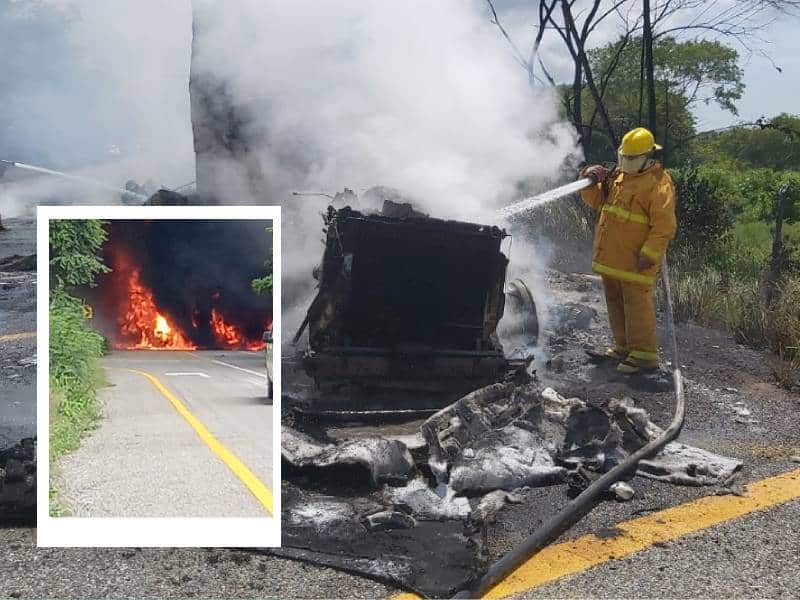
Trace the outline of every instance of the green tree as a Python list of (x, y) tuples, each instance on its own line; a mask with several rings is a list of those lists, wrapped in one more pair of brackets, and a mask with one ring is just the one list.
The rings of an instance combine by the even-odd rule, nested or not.
[[(654, 72), (656, 92), (657, 131), (655, 136), (665, 148), (665, 154), (672, 164), (682, 162), (681, 150), (695, 134), (695, 120), (691, 110), (698, 104), (714, 102), (724, 109), (736, 114), (735, 102), (743, 93), (742, 72), (737, 63), (738, 55), (736, 51), (718, 41), (704, 40), (679, 41), (672, 37), (666, 36), (657, 38), (654, 47)], [(641, 83), (641, 38), (624, 37), (617, 41), (590, 51), (589, 56), (594, 71), (599, 74), (602, 99), (616, 131), (624, 132), (644, 123)], [(607, 159), (615, 155), (616, 150), (602, 130), (596, 127), (597, 108), (591, 98), (586, 97), (584, 112), (588, 116), (588, 129), (593, 132), (590, 160)]]
[(103, 220), (52, 220), (50, 224), (49, 233), (51, 289), (55, 291), (66, 291), (81, 285), (93, 286), (96, 276), (110, 271), (99, 255), (100, 250), (107, 237)]
[(732, 200), (735, 210), (741, 217), (743, 221), (771, 221), (774, 215), (776, 198), (779, 190), (785, 189), (786, 198), (783, 216), (786, 221), (790, 223), (795, 222), (800, 219), (800, 172), (794, 171), (778, 171), (766, 168), (744, 170), (734, 178), (737, 194)]
[(49, 325), (49, 353), (50, 403), (54, 408), (50, 415), (50, 445), (51, 457), (56, 457), (77, 447), (82, 434), (92, 427), (100, 415), (96, 400), (96, 390), (104, 381), (98, 360), (104, 351), (104, 338), (89, 326), (83, 300), (70, 294), (76, 286), (93, 286), (97, 276), (111, 270), (103, 264), (99, 252), (107, 237), (103, 222), (98, 220), (54, 220), (49, 223), (50, 280)]
[(674, 244), (684, 253), (691, 254), (694, 258), (713, 259), (725, 243), (727, 234), (733, 225), (733, 216), (724, 198), (713, 179), (705, 176), (696, 166), (687, 163), (683, 168), (672, 170), (676, 189), (676, 195), (679, 200), (676, 205), (676, 215), (678, 226)]
[[(259, 278), (253, 279), (251, 283), (252, 288), (257, 294), (264, 295), (272, 295), (273, 289), (272, 258), (270, 249), (270, 257), (265, 261), (264, 266), (267, 271), (267, 274)], [(265, 230), (270, 241), (270, 247), (271, 249), (272, 228), (268, 226)]]
[(800, 170), (800, 116), (784, 113), (768, 120), (763, 118), (749, 126), (735, 128), (698, 137), (692, 144), (693, 150), (703, 161), (740, 169), (750, 167), (758, 168), (763, 167), (778, 170)]

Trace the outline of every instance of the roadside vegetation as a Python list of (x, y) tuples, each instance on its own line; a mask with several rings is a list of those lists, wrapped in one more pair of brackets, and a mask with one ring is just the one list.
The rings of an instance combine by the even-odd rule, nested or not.
[(264, 268), (266, 272), (264, 276), (256, 278), (251, 281), (251, 284), (253, 291), (260, 295), (271, 296), (273, 291), (273, 280), (272, 245), (273, 227), (268, 227), (264, 229), (269, 242), (269, 257), (264, 263)]
[(780, 383), (788, 387), (800, 384), (800, 116), (780, 115), (774, 119), (749, 126), (698, 137), (691, 146), (693, 154), (684, 165), (672, 170), (678, 185), (680, 231), (670, 256), (674, 268), (673, 292), (679, 317), (730, 330), (738, 342), (773, 351), (772, 369)]
[(95, 220), (59, 220), (51, 222), (49, 234), (50, 254), (49, 342), (50, 418), (51, 514), (56, 516), (64, 513), (53, 478), (55, 460), (64, 454), (77, 448), (83, 435), (95, 426), (100, 416), (96, 391), (106, 383), (98, 361), (104, 352), (104, 338), (89, 326), (85, 303), (71, 293), (77, 286), (93, 286), (96, 276), (109, 270), (102, 262), (98, 252), (107, 237), (102, 222)]

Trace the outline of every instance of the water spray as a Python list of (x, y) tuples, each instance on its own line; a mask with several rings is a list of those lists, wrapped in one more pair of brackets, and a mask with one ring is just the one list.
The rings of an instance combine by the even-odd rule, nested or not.
[(538, 207), (588, 187), (597, 182), (591, 177), (586, 177), (528, 198), (527, 198), (505, 207), (499, 210), (498, 214), (502, 217), (508, 218), (534, 209)]
[(149, 197), (140, 193), (109, 185), (93, 179), (35, 166), (19, 162), (0, 160), (0, 175), (9, 167), (14, 167), (42, 174), (50, 175), (60, 178), (69, 180), (119, 193), (135, 196), (146, 200)]

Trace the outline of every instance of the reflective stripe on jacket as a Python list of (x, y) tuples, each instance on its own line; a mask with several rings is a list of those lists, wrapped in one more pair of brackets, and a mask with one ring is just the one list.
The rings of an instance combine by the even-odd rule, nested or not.
[[(671, 178), (658, 161), (654, 163), (641, 173), (628, 173), (614, 172), (607, 182), (607, 195), (601, 183), (582, 190), (581, 195), (584, 201), (598, 212), (593, 247), (593, 271), (620, 280), (652, 286), (668, 246), (676, 231), (674, 186)], [(641, 271), (637, 270), (637, 260), (640, 255), (646, 256), (655, 264), (651, 267)]]

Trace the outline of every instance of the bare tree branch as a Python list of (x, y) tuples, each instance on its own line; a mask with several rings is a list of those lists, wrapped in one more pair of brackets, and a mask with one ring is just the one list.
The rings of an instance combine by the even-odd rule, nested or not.
[(486, 0), (492, 14), (492, 23), (496, 25), (508, 43), (511, 48), (515, 58), (520, 65), (530, 74), (530, 70), (528, 64), (522, 54), (500, 21), (493, 3), (492, 0)]

